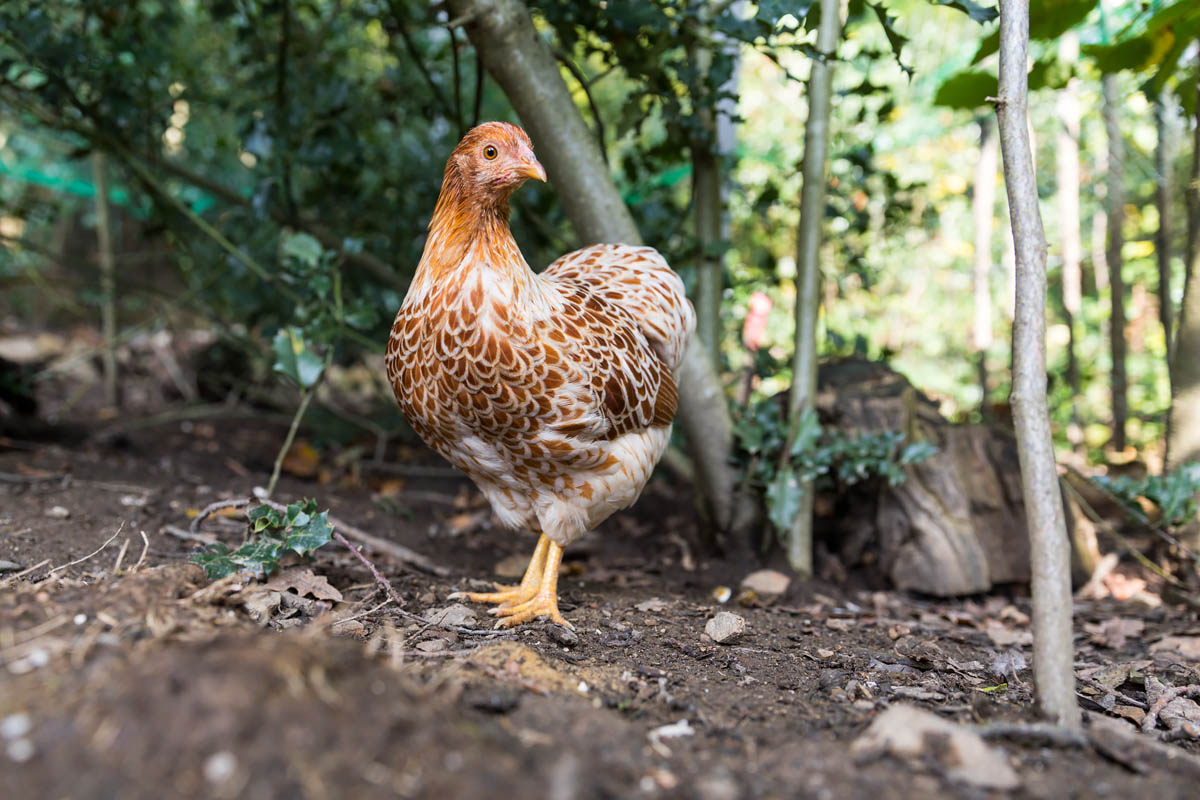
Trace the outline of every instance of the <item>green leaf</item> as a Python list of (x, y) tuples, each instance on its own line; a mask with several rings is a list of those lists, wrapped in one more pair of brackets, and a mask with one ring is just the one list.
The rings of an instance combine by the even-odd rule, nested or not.
[(823, 430), (815, 410), (810, 407), (803, 410), (797, 424), (797, 430), (789, 455), (794, 457), (813, 450), (822, 436)]
[(981, 24), (992, 21), (998, 17), (999, 13), (996, 8), (982, 6), (970, 0), (931, 0), (937, 5), (946, 6), (964, 12), (973, 20)]
[(902, 48), (909, 42), (908, 38), (899, 33), (895, 28), (896, 17), (890, 15), (882, 5), (868, 2), (867, 4), (875, 13), (883, 28), (897, 62), (902, 70), (911, 77), (912, 69), (904, 64), (901, 60)]
[(994, 75), (983, 71), (967, 70), (951, 75), (939, 88), (934, 97), (934, 104), (959, 109), (974, 109), (986, 104), (987, 98), (998, 94), (998, 78)]
[(293, 259), (310, 268), (318, 265), (324, 251), (319, 241), (309, 234), (301, 232), (285, 232), (281, 238), (281, 252), (284, 257)]
[(199, 564), (205, 571), (206, 575), (210, 581), (219, 580), (237, 572), (240, 566), (232, 557), (227, 548), (220, 544), (209, 545), (206, 550), (191, 557), (189, 562)]
[(804, 489), (796, 473), (791, 469), (779, 471), (767, 489), (768, 516), (773, 525), (780, 531), (788, 531), (801, 511), (804, 497)]
[(273, 367), (275, 371), (289, 378), (301, 388), (308, 389), (317, 383), (324, 369), (324, 361), (306, 345), (297, 329), (293, 328), (285, 328), (278, 331), (273, 342), (273, 348), (276, 358)]
[(328, 511), (324, 511), (314, 516), (303, 515), (306, 522), (293, 528), (286, 540), (286, 547), (294, 551), (302, 557), (332, 541), (333, 528), (327, 520)]

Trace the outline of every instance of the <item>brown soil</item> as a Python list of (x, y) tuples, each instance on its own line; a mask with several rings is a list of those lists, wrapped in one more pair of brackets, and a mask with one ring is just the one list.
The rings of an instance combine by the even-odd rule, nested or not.
[[(211, 586), (187, 558), (197, 544), (166, 532), (188, 527), (189, 511), (264, 483), (284, 428), (274, 423), (231, 420), (167, 424), (71, 446), (0, 443), (0, 558), (35, 569), (17, 580), (0, 578), (0, 741), (6, 798), (300, 797), (565, 798), (985, 797), (988, 790), (955, 780), (936, 746), (917, 759), (854, 759), (849, 744), (889, 705), (911, 703), (963, 724), (1033, 719), (1027, 599), (993, 596), (946, 603), (886, 591), (856, 592), (801, 585), (766, 607), (716, 603), (714, 588), (736, 587), (743, 575), (714, 560), (694, 563), (695, 524), (688, 495), (659, 478), (636, 506), (572, 549), (560, 586), (564, 613), (578, 627), (577, 637), (540, 625), (495, 638), (431, 627), (380, 603), (369, 574), (336, 543), (320, 550), (310, 566), (345, 594), (336, 605), (293, 597), (251, 613), (264, 594), (257, 582), (238, 577)], [(404, 597), (406, 614), (429, 615), (456, 589), (486, 586), (498, 562), (532, 548), (532, 541), (497, 529), (465, 480), (409, 477), (402, 483), (326, 471), (326, 484), (286, 476), (276, 497), (316, 496), (337, 517), (427, 555), (451, 570), (445, 579), (372, 557)], [(998, 742), (1021, 779), (1018, 797), (1195, 797), (1193, 778), (1157, 765), (1141, 776), (1087, 748), (1056, 748), (1028, 739)], [(1079, 625), (1116, 618), (1145, 623), (1133, 636), (1079, 632), (1076, 660), (1080, 671), (1127, 663), (1138, 669), (1120, 691), (1144, 699), (1140, 676), (1152, 674), (1170, 685), (1197, 683), (1197, 662), (1154, 644), (1166, 636), (1200, 633), (1193, 611), (1109, 600), (1079, 606)], [(717, 645), (703, 635), (705, 622), (722, 608), (744, 616), (748, 633), (733, 645)], [(202, 529), (235, 544), (240, 524), (217, 519)], [(692, 734), (672, 738), (650, 733), (683, 720)], [(1113, 703), (1081, 686), (1086, 709)], [(1198, 746), (1175, 742), (1181, 758)]]

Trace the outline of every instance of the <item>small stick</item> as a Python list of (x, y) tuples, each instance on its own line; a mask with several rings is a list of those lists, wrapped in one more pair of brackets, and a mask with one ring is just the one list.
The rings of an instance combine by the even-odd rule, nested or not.
[(117, 557), (111, 572), (114, 575), (118, 574), (129, 544), (129, 539), (127, 536), (123, 541), (123, 543), (119, 550)]
[(122, 520), (120, 525), (116, 532), (95, 551), (81, 558), (55, 568), (51, 569), (48, 576), (65, 569), (79, 564), (97, 555), (103, 550), (120, 534), (126, 521)]
[(51, 564), (50, 559), (44, 559), (34, 565), (12, 575), (6, 577), (0, 584), (6, 586), (46, 565)]
[(973, 730), (984, 738), (1032, 739), (1049, 743), (1058, 746), (1083, 747), (1087, 742), (1086, 737), (1063, 726), (1039, 722), (1026, 723), (1018, 722), (994, 722), (983, 725), (973, 726)]
[(1084, 676), (1076, 675), (1077, 680), (1086, 685), (1101, 691), (1105, 694), (1111, 694), (1126, 704), (1145, 710), (1148, 708), (1147, 704), (1129, 696), (1115, 689), (1108, 687), (1096, 680)]
[(1192, 685), (1167, 688), (1162, 694), (1150, 707), (1141, 725), (1142, 731), (1148, 733), (1153, 731), (1157, 725), (1159, 713), (1172, 701), (1182, 696), (1195, 697), (1200, 696), (1200, 685)]
[(226, 508), (244, 508), (249, 505), (250, 501), (247, 497), (246, 499), (229, 499), (221, 500), (211, 503), (199, 512), (189, 525), (190, 532), (194, 534), (197, 533), (200, 525), (204, 520), (216, 513)]
[(339, 532), (335, 531), (332, 536), (346, 547), (362, 564), (366, 566), (376, 581), (384, 590), (387, 596), (398, 606), (402, 606), (406, 603), (398, 594), (388, 579), (379, 572), (372, 562), (368, 559)]
[(144, 530), (140, 530), (139, 532), (143, 540), (143, 549), (137, 561), (131, 569), (131, 572), (136, 572), (143, 563), (147, 555), (150, 542), (147, 535)]
[(213, 544), (217, 541), (216, 537), (208, 534), (198, 533), (193, 533), (188, 530), (172, 525), (168, 524), (162, 527), (161, 531), (167, 534), (180, 539), (188, 541), (195, 541), (206, 545)]

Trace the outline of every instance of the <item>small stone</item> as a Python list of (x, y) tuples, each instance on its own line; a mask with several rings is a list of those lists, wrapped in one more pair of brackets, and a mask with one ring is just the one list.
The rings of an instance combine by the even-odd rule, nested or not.
[(660, 598), (655, 597), (640, 603), (636, 604), (635, 608), (640, 611), (645, 612), (660, 612), (664, 610), (668, 607), (668, 603)]
[(44, 516), (55, 519), (65, 519), (69, 517), (71, 512), (66, 508), (62, 506), (53, 506), (48, 508), (44, 512)]
[(236, 757), (230, 751), (220, 751), (210, 756), (203, 764), (203, 775), (209, 783), (223, 783), (233, 775), (237, 767)]
[(740, 587), (744, 592), (751, 592), (761, 600), (767, 603), (783, 595), (787, 590), (790, 584), (790, 577), (778, 571), (767, 569), (763, 569), (751, 573), (742, 580)]
[(817, 653), (818, 657), (822, 659), (827, 659), (831, 658), (836, 654), (833, 650), (825, 648), (818, 648)]
[(500, 577), (507, 578), (522, 578), (525, 572), (530, 560), (527, 555), (515, 554), (507, 557), (496, 563), (493, 569), (494, 574)]
[(728, 602), (732, 595), (732, 592), (730, 588), (726, 586), (717, 586), (712, 593), (712, 598), (717, 602), (721, 604)]
[(744, 635), (746, 631), (746, 623), (742, 617), (734, 613), (722, 611), (718, 613), (708, 621), (705, 627), (705, 633), (715, 642), (719, 644), (732, 643)]
[(22, 737), (29, 733), (32, 728), (32, 721), (30, 715), (24, 712), (19, 712), (8, 716), (0, 721), (0, 737), (7, 739), (16, 739)]
[(573, 631), (560, 625), (553, 624), (548, 626), (547, 633), (551, 640), (565, 647), (573, 647), (579, 644), (579, 636)]
[(6, 751), (10, 760), (17, 763), (23, 763), (28, 761), (34, 756), (36, 751), (33, 742), (28, 739), (20, 738), (9, 742)]
[(22, 569), (22, 565), (12, 561), (0, 559), (0, 572), (18, 571)]
[(435, 639), (425, 640), (417, 643), (415, 647), (418, 651), (430, 653), (440, 652), (446, 649), (446, 643), (444, 639)]
[(477, 621), (476, 613), (472, 608), (460, 603), (455, 603), (444, 608), (427, 611), (425, 615), (430, 622), (441, 627), (473, 627)]

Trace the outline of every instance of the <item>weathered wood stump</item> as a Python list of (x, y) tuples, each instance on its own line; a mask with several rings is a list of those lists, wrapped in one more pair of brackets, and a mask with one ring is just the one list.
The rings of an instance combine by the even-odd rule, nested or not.
[(983, 424), (955, 425), (942, 418), (935, 403), (919, 392), (903, 376), (880, 364), (859, 359), (847, 359), (820, 366), (817, 409), (823, 424), (851, 434), (898, 430), (906, 433), (908, 441), (929, 440), (939, 451), (926, 461), (904, 467), (908, 478), (899, 486), (860, 485), (848, 487), (835, 503), (834, 509), (850, 509), (851, 530), (839, 530), (838, 542), (830, 547), (847, 567), (872, 559), (895, 587), (941, 596), (983, 592), (999, 584), (1029, 581), (1029, 549), (1015, 439), (1011, 432)]

